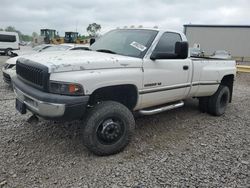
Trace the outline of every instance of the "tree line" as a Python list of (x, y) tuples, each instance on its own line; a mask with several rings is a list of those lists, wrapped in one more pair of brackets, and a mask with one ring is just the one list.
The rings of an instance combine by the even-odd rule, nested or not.
[[(33, 37), (33, 36), (22, 34), (21, 31), (17, 30), (14, 26), (9, 26), (4, 29), (0, 28), (0, 31), (16, 32), (17, 32), (21, 41), (32, 41)], [(37, 35), (34, 31), (33, 34), (36, 34)]]

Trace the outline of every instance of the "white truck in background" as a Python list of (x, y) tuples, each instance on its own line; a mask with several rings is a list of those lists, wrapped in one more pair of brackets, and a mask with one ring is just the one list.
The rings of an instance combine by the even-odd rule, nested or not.
[(23, 114), (28, 110), (37, 116), (47, 119), (61, 119), (69, 120), (82, 119), (84, 124), (83, 137), (84, 144), (94, 153), (98, 155), (108, 155), (116, 153), (124, 149), (131, 139), (135, 126), (133, 114), (138, 113), (144, 115), (149, 115), (184, 106), (183, 100), (193, 97), (199, 99), (199, 107), (201, 111), (217, 116), (223, 115), (228, 104), (232, 100), (233, 84), (236, 72), (236, 63), (232, 60), (193, 58), (188, 58), (188, 43), (184, 34), (177, 31), (153, 29), (119, 29), (110, 31), (90, 46), (89, 50), (81, 51), (71, 51), (36, 54), (19, 58), (16, 65), (17, 77), (13, 78), (14, 90), (16, 94), (16, 109)]
[(12, 32), (0, 31), (0, 52), (2, 52), (6, 55), (10, 56), (12, 55), (12, 51), (14, 50), (18, 50), (20, 49), (19, 42), (19, 37), (18, 33), (14, 32)]

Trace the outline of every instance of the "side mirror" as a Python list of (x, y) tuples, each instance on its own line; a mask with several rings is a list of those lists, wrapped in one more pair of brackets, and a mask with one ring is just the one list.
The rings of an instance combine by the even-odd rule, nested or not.
[(150, 58), (151, 60), (162, 59), (186, 59), (188, 56), (188, 43), (186, 42), (176, 42), (175, 47), (175, 51), (174, 53), (162, 52), (154, 52), (152, 53)]
[(177, 54), (173, 53), (159, 52), (153, 52), (150, 57), (151, 60), (162, 59), (177, 59), (178, 55), (177, 57)]
[(186, 59), (188, 57), (188, 53), (189, 47), (188, 42), (176, 42), (175, 47), (175, 54), (179, 55), (178, 56), (178, 59)]
[(95, 38), (91, 38), (90, 41), (90, 46), (96, 41)]

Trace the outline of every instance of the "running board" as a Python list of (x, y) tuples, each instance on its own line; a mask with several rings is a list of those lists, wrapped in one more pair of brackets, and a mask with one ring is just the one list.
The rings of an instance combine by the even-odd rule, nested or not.
[(170, 110), (184, 106), (184, 102), (182, 101), (180, 101), (180, 102), (166, 106), (161, 107), (153, 109), (145, 110), (139, 110), (139, 114), (144, 115), (151, 115), (159, 113)]

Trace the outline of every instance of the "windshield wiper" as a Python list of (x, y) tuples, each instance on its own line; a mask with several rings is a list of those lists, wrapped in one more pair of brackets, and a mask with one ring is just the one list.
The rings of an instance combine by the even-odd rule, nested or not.
[(115, 54), (116, 54), (116, 52), (106, 49), (99, 49), (95, 51), (100, 52), (108, 53)]

